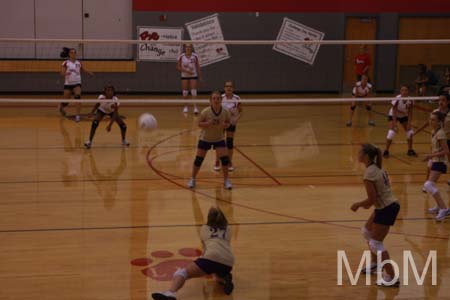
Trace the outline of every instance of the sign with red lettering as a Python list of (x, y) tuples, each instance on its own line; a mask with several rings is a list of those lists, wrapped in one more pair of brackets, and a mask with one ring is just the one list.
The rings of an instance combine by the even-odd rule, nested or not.
[(137, 34), (138, 40), (147, 41), (149, 43), (142, 43), (138, 44), (137, 54), (138, 60), (159, 61), (165, 62), (170, 61), (176, 61), (182, 50), (181, 45), (172, 44), (170, 45), (150, 43), (151, 41), (174, 40), (183, 40), (183, 28), (154, 27), (150, 26), (137, 26)]

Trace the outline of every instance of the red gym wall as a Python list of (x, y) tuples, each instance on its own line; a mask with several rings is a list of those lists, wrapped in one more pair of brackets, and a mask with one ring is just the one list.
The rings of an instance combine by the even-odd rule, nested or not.
[(133, 9), (137, 11), (193, 11), (202, 12), (206, 11), (223, 12), (321, 12), (369, 13), (396, 12), (407, 13), (437, 13), (450, 12), (450, 0), (323, 0), (319, 1), (307, 0), (283, 0), (279, 1), (267, 0), (166, 0), (133, 0)]

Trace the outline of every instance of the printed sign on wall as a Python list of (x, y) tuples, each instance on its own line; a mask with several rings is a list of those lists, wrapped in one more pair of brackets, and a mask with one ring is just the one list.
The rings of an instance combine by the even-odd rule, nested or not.
[[(278, 35), (277, 40), (323, 40), (325, 34), (324, 33), (314, 29), (292, 20), (288, 18), (284, 18), (283, 23), (280, 30)], [(274, 50), (302, 61), (312, 65), (319, 50), (321, 44), (275, 44), (272, 49)]]
[[(216, 14), (197, 20), (185, 24), (190, 36), (192, 41), (199, 40), (224, 40), (223, 36), (222, 31), (217, 14)], [(227, 48), (225, 44), (194, 44), (194, 48), (195, 52), (199, 57), (200, 63), (201, 66), (205, 66), (213, 63), (227, 59), (230, 57)]]
[(138, 60), (161, 61), (177, 61), (178, 56), (181, 54), (181, 45), (171, 44), (173, 45), (155, 44), (150, 42), (150, 41), (154, 40), (158, 41), (163, 40), (183, 40), (183, 28), (170, 28), (146, 26), (137, 26), (137, 35), (139, 40), (144, 40), (150, 43), (143, 43), (138, 45)]

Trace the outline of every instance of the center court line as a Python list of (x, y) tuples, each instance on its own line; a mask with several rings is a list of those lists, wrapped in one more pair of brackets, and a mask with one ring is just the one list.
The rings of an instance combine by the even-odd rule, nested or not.
[[(18, 233), (41, 232), (48, 232), (71, 231), (84, 231), (107, 230), (131, 230), (135, 229), (174, 228), (179, 228), (200, 227), (205, 224), (161, 224), (149, 225), (127, 226), (117, 226), (95, 227), (66, 227), (58, 228), (24, 229), (20, 229), (0, 230), (0, 234), (5, 233)], [(250, 226), (273, 225), (304, 225), (321, 223), (321, 221), (273, 221), (269, 222), (255, 222), (233, 223), (228, 224), (234, 226)], [(327, 222), (339, 223), (343, 223), (362, 222), (368, 221), (365, 219), (355, 219), (351, 220), (331, 220)], [(396, 219), (403, 221), (426, 221), (434, 219), (432, 218), (426, 218), (415, 217), (411, 218), (402, 218)]]
[[(150, 156), (152, 151), (159, 145), (167, 141), (184, 133), (190, 130), (184, 130), (176, 134), (171, 135), (157, 142), (149, 148), (146, 156), (147, 162), (150, 168), (157, 174), (169, 182), (183, 189), (196, 194), (204, 196), (204, 197), (215, 201), (219, 201), (235, 206), (271, 215), (292, 219), (303, 221), (312, 222), (325, 225), (355, 230), (360, 230), (360, 227), (351, 226), (329, 222), (330, 221), (321, 221), (304, 218), (285, 214), (258, 208), (234, 202), (214, 196), (208, 194), (204, 192), (193, 190), (161, 173), (153, 164), (153, 160)], [(391, 234), (401, 235), (406, 236), (412, 236), (417, 237), (434, 239), (449, 240), (449, 237), (439, 236), (424, 235), (400, 232), (391, 232)]]

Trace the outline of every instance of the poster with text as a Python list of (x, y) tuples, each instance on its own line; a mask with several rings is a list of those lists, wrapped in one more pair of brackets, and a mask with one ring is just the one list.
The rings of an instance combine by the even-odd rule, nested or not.
[(137, 34), (138, 40), (149, 41), (149, 43), (142, 43), (138, 45), (138, 55), (137, 53), (138, 60), (159, 61), (164, 62), (173, 61), (177, 61), (178, 56), (181, 54), (181, 45), (174, 44), (168, 45), (151, 43), (151, 41), (174, 40), (183, 40), (183, 28), (170, 28), (146, 26), (137, 26)]
[[(280, 30), (278, 35), (277, 40), (323, 40), (325, 34), (324, 33), (314, 29), (292, 20), (288, 18), (284, 18), (283, 23)], [(307, 63), (311, 65), (313, 64), (320, 47), (320, 44), (275, 44), (272, 49), (289, 56)]]
[[(197, 20), (190, 22), (185, 24), (190, 36), (192, 41), (199, 40), (224, 40), (218, 17), (218, 13), (210, 16)], [(200, 63), (201, 66), (205, 66), (213, 63), (227, 59), (230, 57), (227, 48), (225, 44), (194, 44), (194, 48), (195, 52), (199, 57)]]

